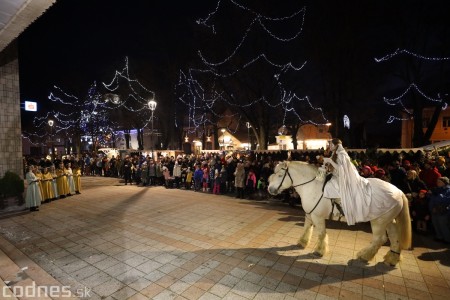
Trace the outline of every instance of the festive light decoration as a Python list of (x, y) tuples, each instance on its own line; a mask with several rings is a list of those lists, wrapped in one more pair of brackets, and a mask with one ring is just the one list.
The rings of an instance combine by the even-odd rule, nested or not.
[(433, 98), (427, 95), (422, 91), (419, 89), (415, 83), (412, 83), (400, 96), (392, 98), (383, 97), (384, 101), (390, 105), (394, 105), (397, 103), (401, 102), (402, 98), (413, 88), (418, 92), (425, 98), (428, 100), (435, 102), (443, 103), (443, 106), (445, 106), (445, 108), (443, 107), (444, 110), (446, 108), (447, 104), (442, 102), (444, 101), (441, 99), (440, 98), (439, 93), (438, 96), (439, 98)]
[(344, 129), (345, 128), (350, 129), (350, 117), (349, 119), (348, 115), (344, 115), (343, 120)]
[[(260, 24), (261, 28), (262, 28), (273, 38), (280, 41), (286, 42), (291, 41), (297, 38), (302, 32), (305, 18), (306, 11), (306, 7), (303, 7), (292, 14), (287, 16), (277, 18), (265, 16), (247, 7), (240, 4), (233, 0), (228, 0), (237, 7), (254, 15), (254, 18), (246, 32), (248, 33), (250, 28), (256, 23)], [(299, 14), (301, 17), (301, 24), (300, 28), (294, 35), (289, 38), (282, 38), (270, 31), (264, 23), (266, 21), (283, 21), (291, 19), (297, 17)], [(218, 11), (220, 6), (220, 0), (219, 0), (217, 4), (216, 8), (213, 12), (209, 13), (207, 17), (203, 19), (198, 19), (197, 24), (203, 25), (207, 27), (212, 29), (213, 34), (217, 34), (216, 33), (214, 25), (209, 25), (208, 22)], [(246, 33), (236, 49), (240, 47), (247, 36)]]
[[(413, 113), (412, 109), (407, 108), (403, 101), (407, 94), (413, 89), (426, 99), (432, 102), (437, 102), (442, 104), (442, 108), (443, 110), (447, 109), (448, 105), (441, 97), (439, 92), (437, 98), (429, 96), (420, 89), (415, 83), (411, 83), (402, 94), (396, 97), (391, 98), (383, 97), (383, 99), (387, 104), (391, 106), (395, 106), (400, 105), (402, 111), (403, 111), (410, 116), (406, 118), (402, 117), (389, 116), (387, 123), (389, 124), (395, 121), (402, 121), (406, 120), (413, 119)], [(373, 58), (378, 63), (387, 61), (399, 55), (404, 54), (411, 56), (417, 59), (431, 61), (435, 62), (442, 61), (440, 62), (450, 60), (450, 57), (433, 57), (421, 55), (408, 50), (404, 49), (397, 48), (394, 52), (386, 55), (380, 58)]]
[[(383, 100), (389, 105), (394, 106), (399, 105), (403, 108), (401, 109), (410, 115), (412, 116), (408, 119), (413, 119), (412, 114), (413, 114), (412, 110), (406, 108), (405, 104), (403, 103), (403, 99), (410, 90), (413, 89), (415, 90), (426, 99), (433, 102), (438, 102), (442, 104), (442, 109), (445, 110), (448, 106), (448, 104), (441, 99), (439, 94), (438, 93), (438, 98), (433, 98), (427, 95), (420, 89), (418, 87), (415, 83), (411, 83), (408, 87), (401, 95), (396, 97), (392, 98), (383, 97)], [(390, 116), (387, 122), (387, 123), (391, 123), (397, 120), (408, 120), (404, 118), (399, 118), (394, 116)]]
[[(262, 105), (271, 110), (271, 116), (274, 109), (283, 111), (283, 125), (288, 114), (293, 114), (300, 123), (324, 124), (328, 122), (321, 108), (314, 107), (308, 97), (300, 97), (287, 87), (288, 78), (283, 76), (295, 75), (295, 73), (301, 71), (307, 62), (298, 64), (291, 61), (284, 63), (277, 62), (265, 53), (259, 53), (249, 60), (242, 62), (242, 58), (238, 60), (234, 59), (244, 48), (251, 32), (259, 29), (270, 38), (277, 42), (285, 44), (292, 42), (298, 38), (303, 30), (306, 11), (306, 6), (284, 16), (278, 17), (271, 17), (262, 14), (233, 0), (226, 0), (241, 12), (249, 13), (251, 17), (249, 24), (235, 46), (224, 58), (214, 61), (208, 60), (202, 51), (197, 52), (204, 68), (191, 68), (186, 72), (180, 71), (179, 80), (176, 86), (176, 92), (179, 101), (187, 107), (189, 132), (204, 131), (207, 125), (217, 124), (218, 120), (235, 118), (237, 122), (234, 128), (225, 128), (232, 134), (239, 129), (244, 115), (241, 110), (250, 110), (254, 107)], [(272, 95), (263, 95), (254, 99), (246, 98), (243, 102), (240, 93), (236, 96), (233, 92), (222, 90), (222, 80), (231, 79), (242, 75), (257, 64), (267, 64), (272, 71), (263, 75), (272, 78), (272, 82), (276, 96)], [(213, 22), (214, 17), (219, 13), (223, 2), (218, 1), (214, 11), (208, 14), (205, 18), (197, 20), (197, 24), (210, 28), (215, 36), (218, 33)], [(284, 31), (288, 36), (281, 36), (270, 29), (270, 25), (278, 25), (284, 21), (294, 21), (298, 22), (298, 27), (294, 29), (294, 33), (289, 35), (289, 31)], [(300, 108), (300, 103), (306, 103), (309, 109), (319, 111), (324, 123), (305, 119), (300, 116), (304, 110)], [(223, 107), (227, 107), (233, 112), (227, 115), (218, 113), (218, 111), (223, 111)], [(234, 61), (241, 61), (240, 65), (235, 65)], [(217, 82), (221, 82), (221, 87), (217, 86)], [(252, 76), (259, 76), (262, 74), (255, 74)]]
[[(125, 58), (125, 66), (122, 71), (115, 71), (115, 75), (110, 83), (103, 83), (103, 87), (109, 92), (103, 94), (99, 91), (95, 82), (90, 87), (86, 97), (82, 98), (69, 93), (64, 92), (61, 88), (54, 86), (54, 90), (49, 94), (48, 99), (61, 109), (47, 112), (45, 115), (35, 117), (33, 122), (36, 132), (24, 132), (23, 136), (27, 138), (40, 139), (48, 137), (49, 133), (44, 128), (50, 118), (55, 119), (53, 134), (71, 136), (73, 132), (78, 132), (82, 135), (94, 136), (101, 145), (109, 142), (111, 138), (121, 125), (108, 117), (111, 113), (119, 111), (127, 111), (133, 114), (133, 122), (142, 128), (147, 126), (151, 120), (151, 114), (147, 103), (149, 96), (155, 98), (155, 93), (145, 87), (137, 80), (130, 77), (129, 72), (128, 58)], [(114, 92), (126, 91), (124, 98)], [(125, 82), (126, 89), (119, 84)], [(73, 111), (68, 114), (67, 111)]]
[(397, 48), (394, 52), (384, 56), (384, 57), (379, 58), (375, 58), (373, 59), (377, 62), (381, 62), (386, 61), (398, 55), (402, 54), (406, 54), (420, 59), (434, 61), (443, 61), (450, 60), (450, 57), (429, 57), (418, 54), (415, 53), (408, 50), (404, 49)]
[(107, 89), (110, 92), (115, 92), (119, 90), (121, 81), (124, 80), (126, 85), (130, 91), (126, 97), (123, 97), (122, 102), (115, 98), (115, 104), (118, 104), (118, 107), (114, 107), (115, 110), (119, 107), (123, 107), (132, 112), (138, 112), (143, 111), (148, 109), (148, 98), (155, 99), (155, 92), (150, 90), (145, 87), (136, 79), (132, 79), (129, 74), (129, 69), (128, 56), (125, 59), (125, 65), (122, 71), (116, 70), (113, 78), (110, 83), (103, 82), (103, 87)]

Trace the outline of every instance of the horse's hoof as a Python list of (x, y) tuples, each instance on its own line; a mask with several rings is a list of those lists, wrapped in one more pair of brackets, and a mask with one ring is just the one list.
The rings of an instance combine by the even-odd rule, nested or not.
[(383, 263), (387, 266), (390, 267), (394, 267), (397, 265), (393, 264), (392, 264), (388, 262), (384, 261)]
[(359, 261), (364, 263), (368, 263), (370, 261), (368, 259), (364, 258), (361, 256), (357, 256), (357, 260), (359, 260)]
[(321, 252), (315, 251), (311, 254), (314, 256), (319, 257), (323, 257), (323, 254), (319, 253)]
[(305, 249), (307, 247), (307, 243), (302, 242), (298, 242), (297, 245), (299, 247), (302, 249)]

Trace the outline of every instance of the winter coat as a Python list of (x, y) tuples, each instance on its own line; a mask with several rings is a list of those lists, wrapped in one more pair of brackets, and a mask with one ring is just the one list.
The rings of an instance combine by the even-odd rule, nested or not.
[(238, 168), (237, 166), (234, 176), (235, 174), (235, 187), (240, 188), (244, 188), (245, 186), (245, 178), (246, 180), (245, 171), (243, 165), (238, 165)]
[(173, 170), (173, 176), (176, 177), (181, 177), (181, 165), (180, 165), (177, 163), (175, 163)]

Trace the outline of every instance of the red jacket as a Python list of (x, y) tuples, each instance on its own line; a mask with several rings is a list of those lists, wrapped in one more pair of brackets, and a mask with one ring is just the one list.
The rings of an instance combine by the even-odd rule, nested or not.
[(431, 167), (433, 168), (422, 170), (419, 174), (419, 178), (424, 181), (428, 189), (430, 189), (436, 187), (437, 185), (436, 183), (438, 178), (442, 177), (442, 176), (438, 171), (436, 167)]

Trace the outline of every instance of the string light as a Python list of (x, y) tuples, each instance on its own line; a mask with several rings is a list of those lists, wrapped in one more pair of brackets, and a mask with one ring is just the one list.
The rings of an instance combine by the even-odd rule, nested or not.
[(267, 63), (273, 67), (280, 68), (279, 72), (274, 75), (275, 78), (278, 79), (282, 73), (286, 73), (289, 70), (299, 71), (303, 69), (307, 62), (306, 61), (301, 65), (297, 67), (291, 62), (284, 64), (278, 64), (268, 59), (265, 54), (261, 54), (246, 63), (240, 68), (238, 68), (231, 72), (225, 73), (221, 73), (217, 70), (213, 68), (203, 69), (189, 69), (189, 73), (195, 72), (204, 73), (210, 73), (218, 77), (224, 77), (222, 78), (230, 77), (235, 75), (241, 71), (249, 67), (260, 60), (264, 60)]
[[(449, 106), (441, 97), (439, 93), (437, 98), (434, 98), (427, 95), (414, 83), (411, 83), (404, 92), (400, 95), (396, 97), (392, 98), (383, 97), (383, 99), (387, 104), (391, 106), (395, 106), (400, 105), (403, 111), (410, 116), (407, 118), (402, 118), (396, 117), (391, 115), (388, 119), (387, 124), (392, 123), (395, 121), (401, 121), (413, 119), (413, 114), (412, 109), (408, 109), (403, 102), (403, 99), (406, 95), (412, 89), (416, 90), (421, 96), (430, 101), (435, 102), (441, 103), (443, 111)], [(399, 55), (404, 54), (414, 57), (418, 59), (430, 61), (445, 61), (450, 60), (450, 57), (434, 57), (426, 56), (419, 54), (413, 52), (406, 49), (397, 48), (393, 53), (388, 54), (383, 57), (379, 58), (373, 58), (377, 63), (386, 61)]]
[[(241, 9), (254, 15), (254, 18), (247, 29), (253, 26), (257, 21), (264, 30), (267, 33), (273, 38), (282, 41), (286, 42), (291, 41), (297, 38), (302, 32), (306, 13), (306, 7), (303, 7), (292, 14), (287, 16), (281, 17), (269, 17), (261, 14), (247, 7), (240, 4), (233, 0), (228, 0), (237, 7)], [(299, 15), (301, 15), (301, 22), (300, 29), (292, 37), (288, 38), (282, 38), (270, 31), (264, 23), (264, 21), (283, 21), (287, 20), (292, 19)], [(209, 25), (208, 22), (218, 11), (220, 6), (220, 0), (219, 0), (214, 11), (208, 14), (206, 18), (196, 20), (197, 24), (202, 25), (208, 28), (212, 29), (213, 34), (217, 34), (216, 33), (214, 25)], [(242, 39), (240, 45), (243, 43)]]
[[(412, 110), (407, 109), (403, 102), (403, 99), (410, 90), (413, 89), (415, 90), (426, 99), (433, 102), (437, 102), (442, 104), (442, 109), (445, 110), (448, 106), (448, 104), (441, 99), (439, 94), (438, 93), (438, 98), (433, 98), (427, 95), (414, 83), (413, 83), (408, 86), (408, 87), (402, 94), (396, 97), (392, 98), (383, 97), (383, 100), (389, 105), (394, 106), (399, 105), (403, 108), (401, 109), (407, 113), (407, 114), (412, 115)], [(412, 117), (406, 119), (404, 118), (400, 118), (392, 116), (390, 116), (387, 122), (388, 123), (392, 123), (397, 120), (403, 121), (404, 120), (412, 119)]]
[[(120, 127), (118, 123), (108, 118), (108, 111), (112, 111), (120, 109), (124, 109), (133, 113), (136, 120), (141, 121), (142, 128), (147, 127), (151, 120), (151, 115), (147, 104), (149, 95), (154, 98), (156, 93), (146, 88), (137, 80), (130, 77), (129, 69), (128, 58), (125, 58), (125, 66), (121, 72), (116, 70), (113, 80), (109, 84), (103, 83), (104, 88), (111, 93), (101, 94), (98, 90), (95, 81), (89, 89), (87, 97), (82, 99), (72, 94), (63, 91), (60, 87), (54, 86), (54, 90), (49, 94), (48, 99), (58, 104), (63, 108), (68, 106), (76, 107), (72, 113), (65, 113), (55, 110), (48, 112), (43, 116), (33, 118), (33, 124), (37, 130), (36, 132), (24, 132), (24, 137), (43, 138), (49, 135), (47, 130), (43, 130), (47, 124), (48, 118), (55, 118), (54, 134), (60, 134), (64, 133), (69, 136), (69, 131), (81, 130), (85, 135), (89, 135), (96, 131), (102, 133), (96, 138), (101, 142), (105, 142), (106, 134), (116, 128)], [(119, 89), (121, 81), (125, 80), (130, 92), (123, 100), (113, 92)]]
[[(199, 56), (205, 65), (217, 67), (231, 60), (235, 56), (238, 51), (243, 45), (249, 34), (252, 30), (253, 26), (257, 23), (261, 25), (261, 26), (267, 34), (274, 39), (283, 42), (289, 42), (293, 40), (298, 38), (301, 33), (303, 29), (306, 11), (306, 6), (296, 12), (288, 16), (283, 17), (275, 18), (264, 16), (254, 11), (247, 7), (241, 5), (232, 0), (229, 1), (240, 8), (250, 12), (255, 15), (254, 19), (251, 21), (240, 41), (236, 46), (229, 56), (219, 62), (215, 62), (215, 63), (207, 61), (203, 55), (200, 50), (198, 52)], [(262, 20), (272, 21), (283, 21), (297, 17), (299, 15), (301, 15), (302, 22), (301, 20), (300, 28), (292, 37), (288, 38), (284, 38), (280, 37), (272, 32), (264, 25)], [(197, 23), (211, 27), (206, 23), (212, 15), (216, 14), (218, 10), (220, 5), (220, 0), (215, 11), (209, 14), (205, 20), (198, 19)]]
[[(204, 68), (191, 68), (186, 72), (180, 71), (179, 80), (174, 90), (179, 100), (188, 110), (188, 132), (205, 131), (205, 126), (217, 124), (217, 120), (229, 119), (235, 121), (225, 127), (231, 133), (236, 132), (248, 120), (243, 120), (245, 114), (242, 110), (250, 110), (254, 107), (263, 105), (271, 110), (281, 110), (283, 114), (283, 124), (289, 114), (295, 116), (300, 123), (325, 124), (329, 122), (324, 115), (322, 108), (314, 107), (308, 97), (299, 97), (294, 91), (290, 91), (284, 83), (284, 76), (301, 71), (307, 63), (306, 61), (298, 64), (292, 62), (280, 63), (270, 57), (265, 53), (260, 53), (238, 65), (233, 65), (232, 61), (243, 61), (234, 59), (248, 41), (250, 33), (260, 28), (263, 33), (277, 42), (287, 43), (299, 38), (303, 30), (306, 12), (306, 6), (284, 16), (273, 17), (262, 14), (233, 0), (225, 0), (240, 11), (250, 14), (250, 19), (246, 28), (245, 27), (235, 46), (224, 58), (211, 61), (200, 50), (196, 51)], [(274, 85), (274, 92), (278, 95), (274, 100), (273, 96), (262, 95), (253, 99), (241, 99), (241, 93), (235, 95), (229, 91), (221, 90), (216, 87), (216, 82), (239, 75), (258, 63), (266, 63), (272, 70), (267, 74)], [(215, 9), (202, 19), (198, 19), (197, 24), (210, 28), (215, 36), (217, 32), (213, 20), (223, 6), (223, 2), (218, 1)], [(294, 27), (294, 32), (288, 36), (282, 36), (273, 32), (270, 25), (278, 25), (284, 21), (297, 22), (298, 27)], [(306, 120), (299, 115), (305, 111), (299, 107), (304, 106), (318, 112), (323, 119), (323, 123)], [(217, 113), (225, 107), (236, 113)], [(226, 62), (230, 65), (225, 67)]]
[(450, 60), (450, 57), (429, 57), (418, 54), (415, 53), (408, 50), (404, 49), (397, 48), (393, 53), (388, 54), (383, 57), (379, 58), (375, 58), (373, 59), (377, 62), (381, 62), (386, 61), (398, 55), (403, 54), (407, 54), (416, 58), (433, 61), (441, 61)]
[(394, 122), (395, 121), (403, 121), (413, 119), (412, 117), (408, 118), (402, 118), (396, 117), (391, 115), (388, 120), (387, 123), (389, 124)]
[[(389, 104), (393, 102), (400, 101), (411, 89), (412, 88), (413, 88), (418, 92), (425, 98), (428, 100), (435, 102), (439, 102), (442, 103), (443, 101), (442, 99), (438, 98), (433, 98), (427, 95), (422, 91), (419, 89), (415, 83), (412, 83), (400, 96), (392, 98), (383, 97), (384, 101), (388, 103)], [(446, 106), (446, 103), (445, 102), (442, 104)]]

